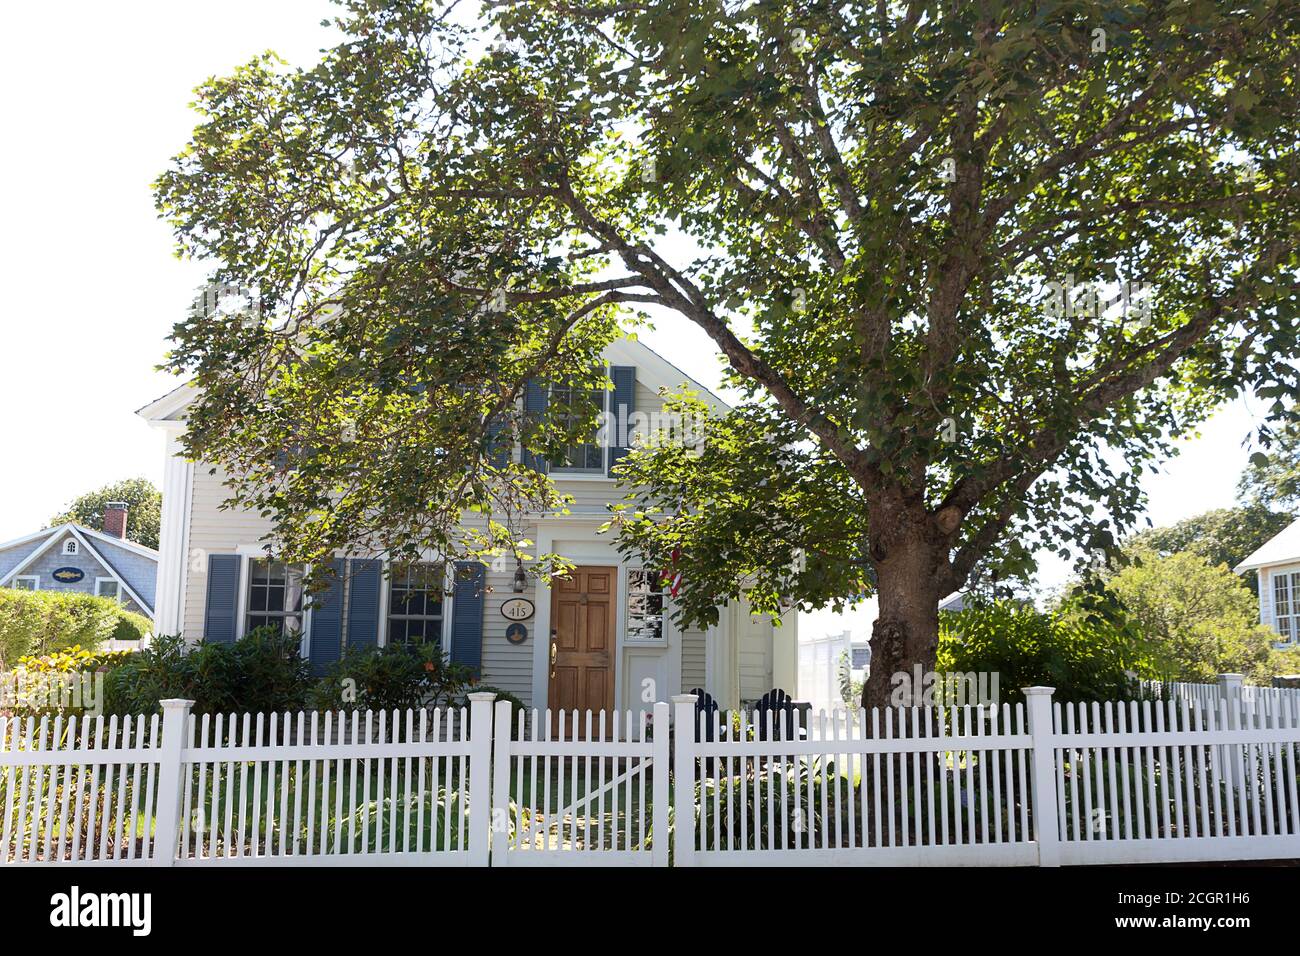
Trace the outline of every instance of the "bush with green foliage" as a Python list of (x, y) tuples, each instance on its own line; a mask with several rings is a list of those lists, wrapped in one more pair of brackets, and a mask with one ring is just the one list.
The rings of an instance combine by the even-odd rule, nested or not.
[(1135, 694), (1133, 675), (1152, 678), (1158, 674), (1147, 656), (1142, 639), (1128, 624), (1109, 618), (1078, 596), (1056, 612), (1041, 612), (1024, 603), (1006, 600), (974, 603), (962, 611), (942, 616), (936, 669), (940, 673), (967, 672), (998, 674), (1000, 697), (1005, 701), (1017, 701), (1021, 688), (1034, 685), (1056, 687), (1054, 699), (1063, 701), (1128, 699)]
[(100, 703), (94, 685), (74, 685), (75, 675), (92, 675), (99, 671), (104, 673), (128, 660), (133, 652), (128, 650), (99, 652), (75, 646), (41, 656), (26, 656), (19, 658), (12, 674), (15, 696), (8, 709), (17, 716), (78, 715), (94, 709)]
[(458, 702), (475, 678), (472, 669), (460, 664), (453, 664), (435, 645), (413, 645), (391, 644), (381, 647), (370, 645), (359, 648), (346, 648), (341, 659), (328, 670), (325, 677), (315, 687), (311, 696), (312, 705), (321, 710), (351, 710), (362, 709), (387, 710), (431, 706), (445, 706)]
[[(1170, 526), (1150, 528), (1134, 535), (1125, 542), (1125, 551), (1131, 553), (1154, 552), (1169, 556), (1182, 552), (1190, 552), (1201, 556), (1211, 565), (1225, 565), (1230, 569), (1240, 563), (1259, 547), (1291, 523), (1293, 516), (1282, 512), (1273, 511), (1261, 504), (1249, 504), (1244, 506), (1213, 510), (1187, 518)], [(1252, 592), (1257, 592), (1257, 573), (1251, 570), (1241, 580)]]
[(153, 627), (152, 623), (146, 616), (123, 610), (109, 639), (116, 641), (142, 641), (151, 634)]
[(1155, 666), (1167, 679), (1202, 683), (1214, 681), (1220, 672), (1243, 673), (1254, 682), (1267, 682), (1276, 634), (1259, 623), (1257, 598), (1230, 569), (1191, 552), (1163, 554), (1144, 548), (1129, 549), (1130, 563), (1107, 574), (1105, 585), (1126, 617), (1143, 637), (1147, 653)]
[(296, 711), (306, 708), (312, 685), (310, 666), (300, 653), (300, 635), (280, 633), (276, 628), (258, 628), (232, 644), (203, 643), (188, 647), (180, 636), (155, 636), (151, 646), (132, 655), (106, 675), (106, 712), (112, 714), (156, 713), (162, 699), (185, 698), (193, 700), (195, 713), (264, 713)]
[(519, 727), (520, 715), (526, 713), (526, 705), (515, 695), (496, 687), (480, 685), (475, 685), (467, 689), (463, 705), (468, 706), (468, 693), (489, 692), (497, 695), (494, 704), (504, 700), (511, 704), (511, 711), (510, 726), (512, 739), (519, 739)]
[(24, 591), (0, 587), (0, 671), (10, 667), (22, 656), (38, 657), (75, 646), (92, 649), (110, 638), (131, 639), (148, 634), (152, 627), (148, 619), (128, 611), (114, 599), (76, 592), (52, 591)]

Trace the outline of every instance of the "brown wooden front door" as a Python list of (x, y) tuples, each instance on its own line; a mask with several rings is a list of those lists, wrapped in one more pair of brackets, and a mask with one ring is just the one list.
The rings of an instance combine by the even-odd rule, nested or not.
[[(566, 711), (566, 737), (571, 729), (572, 711), (577, 710), (585, 728), (585, 712), (590, 709), (594, 715), (614, 707), (615, 616), (618, 573), (615, 567), (577, 567), (567, 579), (555, 580), (552, 585), (549, 703), (552, 712)], [(593, 733), (597, 724), (598, 716), (593, 716)]]

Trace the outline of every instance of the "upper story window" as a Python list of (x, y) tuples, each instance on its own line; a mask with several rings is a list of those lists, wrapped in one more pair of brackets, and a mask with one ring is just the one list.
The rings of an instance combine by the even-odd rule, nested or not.
[[(549, 398), (557, 420), (563, 427), (589, 417), (592, 410), (602, 415), (605, 411), (608, 393), (605, 389), (586, 390), (569, 386), (552, 385)], [(582, 473), (603, 474), (605, 469), (605, 449), (599, 441), (600, 433), (598, 420), (580, 441), (569, 444), (559, 458), (550, 461), (551, 471), (567, 473)]]
[(444, 589), (444, 569), (441, 564), (418, 563), (402, 567), (393, 567), (389, 579), (388, 626), (388, 643), (441, 645), (445, 610)]
[(1300, 598), (1300, 571), (1274, 573), (1273, 580), (1274, 615), (1275, 627), (1284, 642), (1292, 643), (1300, 639), (1300, 609), (1296, 606)]
[(64, 542), (62, 552), (65, 555), (75, 556), (79, 554), (79, 543), (76, 539), (70, 538)]
[(39, 590), (39, 577), (34, 575), (24, 575), (13, 578), (12, 587), (18, 590), (28, 590), (32, 591)]
[(245, 624), (245, 633), (259, 627), (267, 626), (274, 627), (281, 631), (301, 632), (303, 628), (303, 606), (304, 592), (302, 571), (297, 567), (266, 559), (254, 559), (249, 561), (248, 585)]
[(115, 579), (101, 577), (96, 579), (95, 593), (99, 596), (109, 597), (121, 603), (123, 599), (119, 582)]

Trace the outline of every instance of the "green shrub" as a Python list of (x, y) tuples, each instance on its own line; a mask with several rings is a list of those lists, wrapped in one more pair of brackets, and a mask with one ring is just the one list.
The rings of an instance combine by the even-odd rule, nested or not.
[(117, 641), (140, 641), (149, 635), (152, 631), (152, 624), (146, 616), (123, 610), (111, 635), (111, 639)]
[(161, 699), (186, 698), (194, 700), (194, 713), (270, 713), (305, 709), (312, 686), (309, 663), (300, 655), (300, 635), (280, 633), (276, 628), (258, 628), (231, 645), (203, 643), (188, 648), (179, 636), (156, 636), (150, 647), (132, 654), (126, 661), (109, 671), (105, 681), (106, 712), (120, 714), (156, 713)]
[(516, 696), (499, 688), (490, 686), (474, 685), (467, 689), (463, 705), (468, 706), (468, 693), (488, 692), (495, 693), (497, 697), (495, 702), (507, 701), (512, 705), (510, 723), (512, 739), (519, 739), (519, 716), (527, 711), (523, 702)]
[(75, 646), (38, 657), (25, 656), (18, 659), (16, 668), (12, 673), (16, 694), (10, 709), (14, 715), (38, 717), (59, 715), (70, 716), (93, 712), (100, 702), (96, 686), (79, 681), (74, 675), (91, 675), (108, 670), (125, 662), (133, 652), (125, 650), (101, 652), (93, 651)]
[(339, 662), (330, 667), (311, 695), (312, 705), (321, 710), (345, 710), (364, 709), (383, 710), (404, 709), (427, 705), (445, 706), (459, 699), (473, 678), (472, 670), (462, 665), (450, 663), (434, 645), (392, 645), (381, 647), (370, 645), (360, 648), (347, 648)]
[(1016, 701), (1022, 687), (1039, 685), (1057, 688), (1053, 699), (1061, 701), (1129, 699), (1136, 693), (1133, 675), (1150, 678), (1158, 675), (1144, 652), (1144, 644), (1132, 627), (1107, 619), (1081, 603), (1067, 604), (1055, 613), (1044, 613), (1016, 601), (977, 602), (962, 611), (942, 616), (936, 670), (940, 673), (965, 672), (997, 674), (1002, 701)]
[(123, 620), (127, 620), (132, 633), (138, 629), (147, 634), (151, 627), (146, 619), (130, 613), (113, 599), (75, 592), (43, 591), (22, 591), (0, 587), (0, 670), (10, 667), (21, 656), (42, 656), (77, 645), (90, 649), (113, 637)]

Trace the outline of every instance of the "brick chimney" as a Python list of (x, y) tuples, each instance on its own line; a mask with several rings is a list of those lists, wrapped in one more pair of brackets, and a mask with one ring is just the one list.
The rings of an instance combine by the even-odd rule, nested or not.
[(103, 533), (115, 537), (125, 539), (126, 535), (126, 526), (128, 510), (128, 503), (119, 501), (112, 501), (105, 504), (102, 527)]

